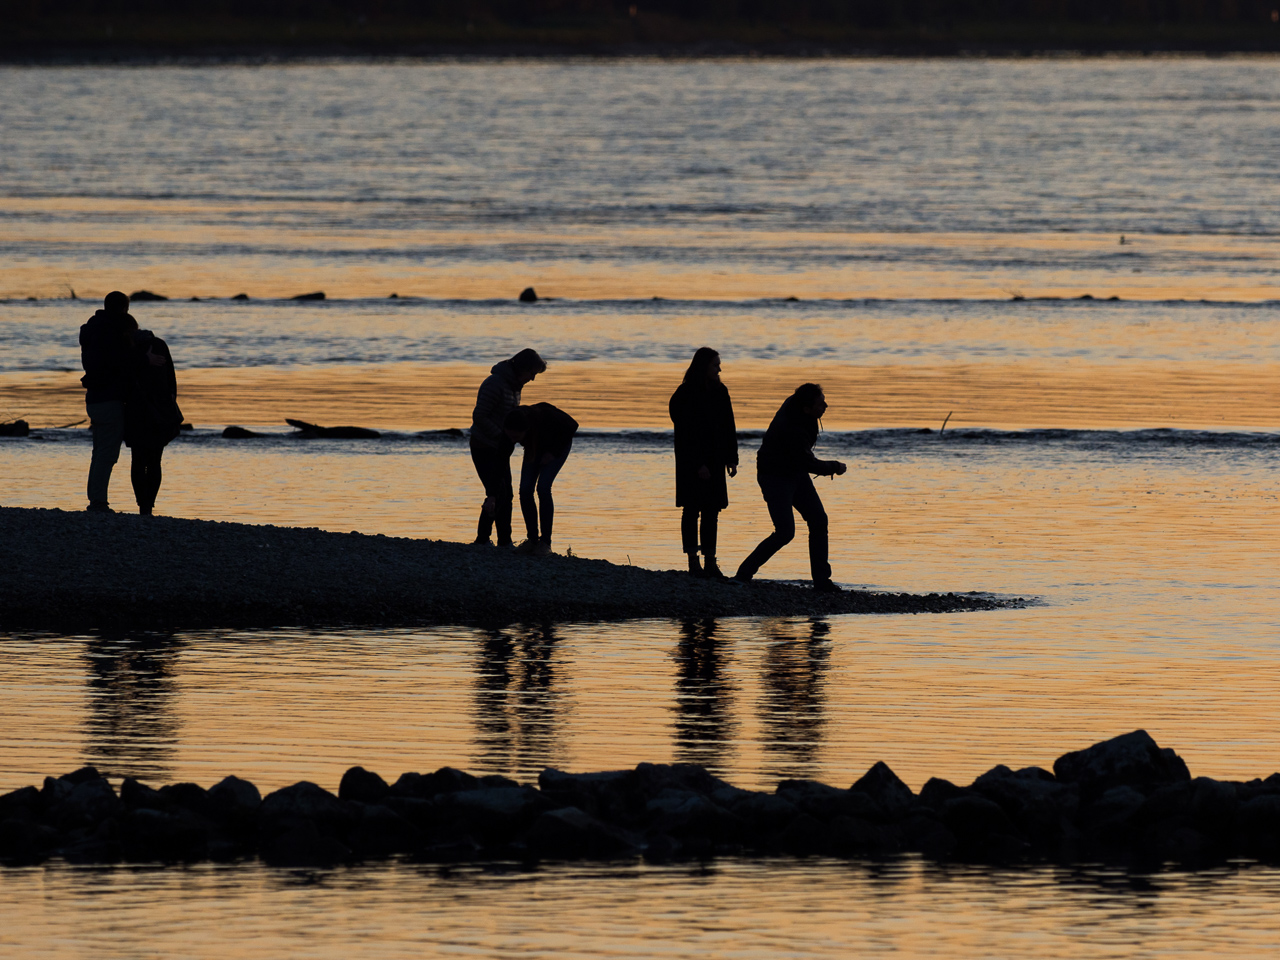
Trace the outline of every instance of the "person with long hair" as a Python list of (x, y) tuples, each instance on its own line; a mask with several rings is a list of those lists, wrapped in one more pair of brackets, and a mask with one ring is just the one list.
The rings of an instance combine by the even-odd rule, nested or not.
[(509, 459), (515, 447), (504, 430), (506, 417), (520, 405), (522, 388), (547, 369), (547, 363), (533, 349), (525, 348), (509, 359), (495, 364), (479, 389), (468, 443), (474, 466), (486, 493), (477, 525), (476, 544), (490, 544), (490, 536), (496, 524), (498, 546), (513, 547), (511, 525), (514, 499)]
[(817, 460), (812, 451), (820, 430), (820, 419), (828, 407), (821, 385), (805, 382), (782, 405), (768, 427), (758, 454), (757, 477), (774, 529), (741, 564), (734, 578), (742, 583), (749, 582), (762, 565), (795, 537), (794, 511), (798, 511), (808, 526), (810, 563), (814, 589), (820, 592), (841, 592), (841, 588), (834, 584), (828, 558), (828, 518), (810, 475), (834, 476), (843, 475), (847, 468), (843, 462)]
[(177, 403), (177, 382), (172, 356), (166, 342), (146, 329), (133, 329), (133, 383), (124, 411), (124, 441), (131, 449), (131, 480), (140, 514), (151, 517), (162, 480), (162, 457), (165, 446), (179, 435), (184, 417)]
[[(728, 506), (726, 476), (735, 477), (739, 461), (736, 428), (730, 394), (720, 379), (721, 359), (716, 350), (703, 346), (696, 351), (680, 385), (669, 400), (669, 412), (673, 423), (676, 471), (676, 506), (682, 508), (681, 528), (682, 548), (688, 559), (689, 572), (695, 576), (718, 578), (723, 576), (717, 565), (718, 514)], [(703, 559), (699, 562), (699, 548)]]

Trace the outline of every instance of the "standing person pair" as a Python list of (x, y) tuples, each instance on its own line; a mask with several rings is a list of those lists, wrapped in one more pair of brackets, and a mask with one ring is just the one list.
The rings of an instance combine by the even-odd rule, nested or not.
[[(498, 546), (511, 548), (513, 500), (510, 459), (517, 441), (526, 447), (520, 485), (521, 506), (526, 525), (527, 539), (521, 546), (523, 553), (550, 554), (554, 511), (551, 487), (570, 450), (578, 422), (547, 402), (521, 407), (522, 389), (548, 367), (536, 351), (526, 348), (511, 358), (494, 365), (478, 391), (470, 436), (471, 457), (486, 494), (479, 519), (475, 544), (487, 544), (496, 525)], [(542, 506), (541, 518), (534, 498), (535, 492)]]
[(86, 409), (90, 417), (93, 446), (88, 482), (89, 512), (113, 512), (109, 503), (109, 482), (123, 442), (132, 449), (131, 479), (140, 514), (152, 515), (162, 478), (161, 460), (164, 447), (179, 434), (183, 418), (176, 402), (177, 386), (172, 357), (165, 341), (140, 328), (129, 312), (129, 297), (115, 290), (104, 299), (104, 307), (81, 327), (79, 337), (85, 374), (81, 381), (86, 389)]
[[(699, 348), (669, 404), (675, 435), (677, 506), (683, 508), (681, 523), (682, 546), (694, 575), (721, 577), (717, 562), (718, 514), (728, 505), (726, 477), (736, 476), (738, 457), (735, 423), (728, 389), (720, 382), (721, 357), (709, 347)], [(763, 565), (795, 536), (794, 510), (799, 512), (808, 525), (811, 574), (815, 591), (840, 592), (832, 580), (828, 557), (828, 519), (810, 475), (842, 475), (847, 469), (843, 462), (819, 460), (811, 453), (819, 432), (819, 421), (827, 408), (824, 392), (819, 384), (805, 383), (784, 402), (770, 424), (757, 457), (757, 479), (775, 529), (740, 565), (734, 580), (749, 583)], [(701, 542), (697, 536), (701, 519)], [(698, 561), (700, 547), (704, 563)]]

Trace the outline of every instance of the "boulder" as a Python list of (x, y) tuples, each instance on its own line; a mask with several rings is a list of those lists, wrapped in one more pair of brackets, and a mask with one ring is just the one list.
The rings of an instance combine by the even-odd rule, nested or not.
[(881, 823), (857, 817), (840, 815), (831, 820), (827, 827), (826, 852), (842, 857), (881, 856), (894, 852), (897, 847), (896, 838), (893, 831), (887, 831)]
[(477, 778), (469, 774), (451, 767), (444, 767), (430, 774), (404, 773), (388, 791), (391, 796), (414, 797), (421, 799), (430, 799), (445, 793), (474, 789), (479, 783)]
[(798, 856), (810, 856), (829, 852), (829, 833), (826, 825), (808, 814), (800, 813), (778, 835), (778, 843), (785, 852)]
[(1082, 799), (1087, 801), (1101, 796), (1112, 788), (1124, 786), (1146, 793), (1162, 785), (1191, 779), (1186, 764), (1172, 750), (1160, 748), (1144, 730), (1138, 730), (1062, 756), (1054, 764), (1054, 773), (1059, 782), (1079, 784)]
[(223, 817), (256, 813), (262, 802), (260, 792), (252, 782), (239, 778), (233, 775), (229, 775), (208, 790), (208, 799), (214, 812)]
[(894, 818), (905, 816), (917, 806), (917, 798), (907, 785), (882, 761), (878, 761), (867, 773), (851, 786), (850, 790), (865, 794), (875, 801), (888, 817)]
[(48, 811), (51, 822), (62, 830), (96, 826), (117, 812), (121, 802), (106, 780), (100, 778), (81, 782), (73, 788)]
[(486, 844), (500, 844), (509, 842), (528, 828), (538, 816), (552, 808), (552, 803), (531, 787), (486, 787), (443, 794), (435, 800), (441, 820), (447, 822), (456, 834), (467, 834)]
[(164, 301), (168, 301), (168, 297), (144, 289), (133, 292), (129, 297), (131, 302)]
[(0, 862), (12, 865), (20, 865), (36, 863), (45, 858), (48, 849), (56, 843), (57, 833), (50, 828), (37, 823), (30, 819), (10, 818), (0, 820)]
[[(296, 822), (291, 828), (267, 840), (261, 847), (261, 857), (267, 864), (277, 867), (308, 867), (315, 868), (332, 866), (349, 861), (352, 856), (351, 850), (333, 837), (322, 835), (314, 821), (302, 820)], [(271, 799), (272, 793), (264, 802), (264, 806)]]
[(211, 804), (208, 797), (208, 792), (202, 787), (194, 783), (185, 782), (163, 786), (158, 791), (162, 798), (172, 805), (181, 808), (206, 816), (212, 814)]
[(546, 859), (613, 858), (638, 856), (643, 844), (637, 835), (605, 823), (574, 807), (563, 807), (540, 814), (534, 821), (525, 837), (526, 848), (535, 856)]
[(260, 810), (260, 825), (267, 835), (280, 834), (292, 830), (300, 823), (313, 823), (318, 831), (326, 836), (344, 837), (356, 822), (358, 814), (353, 805), (340, 799), (312, 782), (303, 781), (269, 794), (262, 802)]
[(941, 812), (941, 820), (956, 838), (958, 854), (967, 858), (990, 859), (1007, 859), (1015, 849), (1026, 845), (1017, 828), (997, 803), (979, 795), (967, 795), (944, 802)]
[(314, 291), (316, 292), (305, 293), (292, 296), (290, 299), (294, 301), (322, 301), (326, 299), (325, 293), (321, 291)]
[(538, 301), (538, 295), (533, 287), (526, 287), (519, 295), (518, 300), (523, 303), (530, 303)]
[(423, 846), (423, 835), (419, 829), (389, 807), (379, 804), (362, 804), (360, 817), (350, 836), (350, 844), (355, 854), (364, 857), (383, 857), (394, 854), (411, 852)]
[(1239, 805), (1237, 812), (1235, 849), (1242, 855), (1269, 862), (1280, 862), (1280, 794), (1261, 794)]
[(163, 809), (169, 805), (159, 791), (152, 788), (131, 777), (126, 777), (121, 784), (119, 795), (121, 801), (125, 806), (133, 808), (143, 807), (155, 809)]
[(140, 807), (127, 812), (121, 819), (120, 838), (125, 859), (136, 862), (160, 861), (165, 862), (193, 861), (206, 858), (208, 852), (207, 845), (214, 832), (210, 821), (186, 809), (163, 810), (146, 807)]
[(740, 798), (728, 808), (733, 815), (741, 819), (750, 831), (757, 835), (773, 833), (783, 829), (800, 815), (802, 810), (783, 796), (760, 793), (748, 793), (745, 797)]
[(390, 788), (384, 779), (375, 772), (368, 771), (360, 766), (354, 766), (345, 772), (340, 782), (338, 794), (340, 799), (373, 804), (379, 803), (388, 795)]
[(846, 790), (810, 780), (789, 779), (779, 782), (776, 793), (799, 809), (821, 821), (828, 822), (837, 817), (848, 817), (882, 821), (885, 815), (883, 808), (865, 792)]
[(741, 820), (695, 791), (668, 788), (645, 803), (646, 833), (663, 833), (677, 839), (687, 848), (694, 839), (704, 839), (709, 843), (738, 841), (748, 834), (746, 826)]
[(919, 795), (920, 804), (939, 811), (946, 802), (962, 796), (970, 795), (972, 791), (961, 787), (945, 779), (933, 777), (929, 779), (922, 788)]
[(26, 819), (34, 819), (38, 816), (42, 806), (40, 790), (32, 786), (27, 786), (0, 796), (0, 820), (11, 818)]

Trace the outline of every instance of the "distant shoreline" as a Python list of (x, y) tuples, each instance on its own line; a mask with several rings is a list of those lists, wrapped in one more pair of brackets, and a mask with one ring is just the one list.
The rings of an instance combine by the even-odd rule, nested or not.
[(653, 570), (573, 557), (530, 558), (486, 546), (294, 528), (120, 514), (109, 515), (7, 507), (0, 510), (0, 631), (162, 630), (294, 626), (358, 627), (760, 616), (812, 616), (857, 613), (914, 613), (992, 610), (1025, 605), (1026, 600), (973, 594), (896, 594), (853, 591), (837, 595), (817, 595), (806, 586), (763, 582), (746, 587), (691, 578), (686, 573)]

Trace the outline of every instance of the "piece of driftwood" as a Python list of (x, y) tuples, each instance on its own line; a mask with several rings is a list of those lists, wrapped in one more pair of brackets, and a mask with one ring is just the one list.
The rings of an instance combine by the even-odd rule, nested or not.
[(379, 432), (371, 429), (352, 426), (324, 427), (296, 419), (286, 418), (286, 423), (295, 428), (299, 432), (293, 436), (302, 439), (313, 439), (317, 438), (334, 439), (373, 439), (382, 436)]

